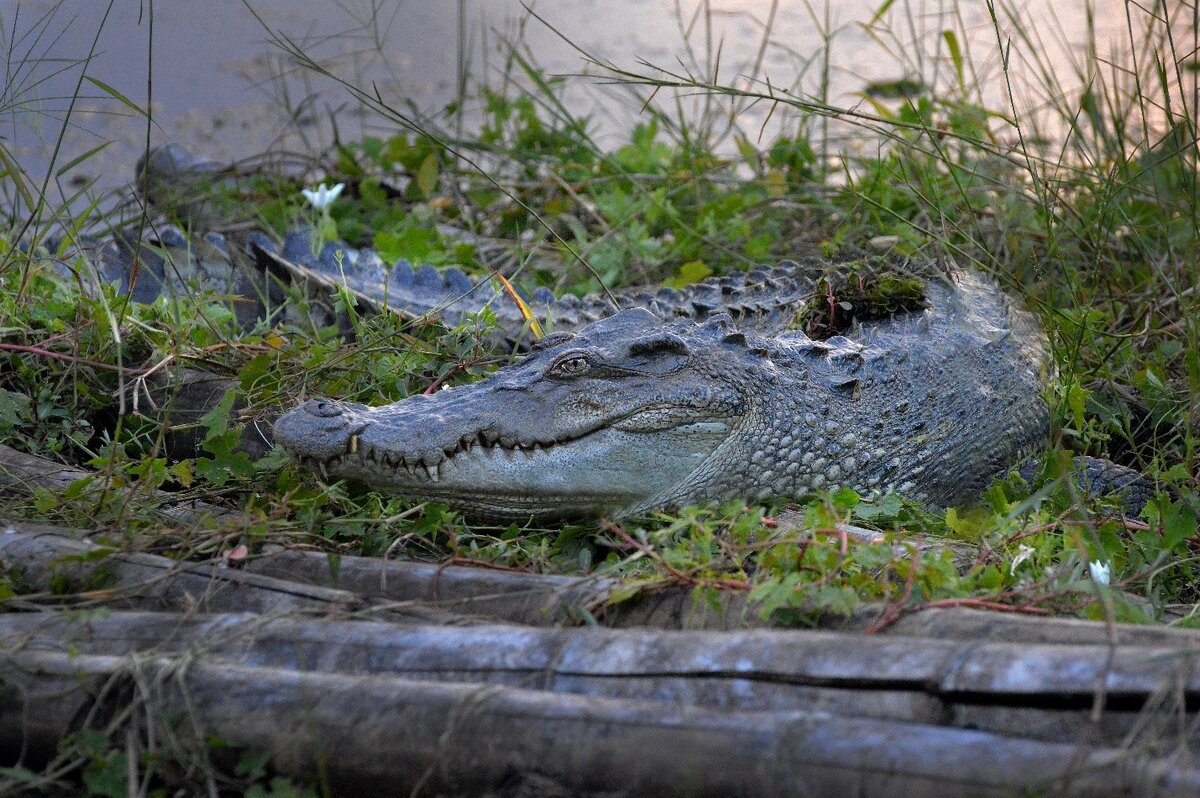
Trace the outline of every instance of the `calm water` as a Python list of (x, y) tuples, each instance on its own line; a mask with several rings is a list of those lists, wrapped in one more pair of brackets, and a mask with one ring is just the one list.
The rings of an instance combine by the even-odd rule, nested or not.
[[(180, 142), (217, 158), (230, 160), (269, 148), (305, 149), (329, 142), (335, 125), (343, 139), (395, 129), (376, 117), (355, 112), (346, 90), (301, 68), (269, 41), (274, 34), (285, 34), (333, 72), (361, 86), (374, 85), (389, 102), (435, 113), (457, 96), (459, 83), (501, 85), (506, 77), (504, 39), (522, 41), (525, 52), (548, 73), (594, 75), (570, 83), (569, 106), (590, 116), (594, 131), (610, 138), (627, 129), (639, 106), (626, 91), (601, 83), (604, 71), (592, 65), (554, 29), (596, 58), (651, 74), (641, 60), (674, 71), (710, 74), (719, 52), (719, 81), (752, 87), (757, 80), (848, 107), (862, 102), (859, 92), (869, 82), (936, 73), (940, 82), (957, 81), (941, 31), (957, 30), (981, 72), (967, 80), (982, 87), (987, 101), (1007, 111), (996, 33), (984, 2), (897, 1), (874, 28), (867, 26), (881, 0), (847, 0), (835, 3), (749, 0), (679, 0), (558, 0), (533, 6), (546, 22), (532, 18), (517, 0), (308, 0), (301, 12), (292, 0), (157, 1), (151, 26), (149, 0), (115, 0), (105, 19), (108, 0), (0, 0), (0, 24), (8, 71), (0, 114), (0, 136), (28, 170), (43, 174), (82, 69), (78, 63), (97, 41), (88, 74), (152, 113), (151, 140)], [(93, 83), (84, 82), (57, 163), (110, 141), (102, 152), (63, 176), (63, 192), (94, 178), (101, 190), (129, 181), (133, 164), (147, 137), (147, 121)], [(1041, 40), (1033, 48), (1014, 40), (1012, 65), (1021, 87), (1025, 53), (1035, 52), (1068, 87), (1082, 85), (1071, 64), (1081, 62), (1080, 44), (1088, 38), (1084, 3), (1040, 0), (1026, 4), (1024, 29)], [(1123, 1), (1098, 0), (1094, 24), (1105, 51), (1129, 44)], [(753, 138), (767, 108), (744, 109), (738, 120)], [(679, 100), (684, 111), (699, 116), (705, 100), (687, 94)], [(1189, 15), (1176, 32), (1190, 46), (1193, 36)], [(1003, 37), (1015, 36), (1019, 27), (1005, 19)], [(1021, 89), (1022, 102), (1037, 103)]]

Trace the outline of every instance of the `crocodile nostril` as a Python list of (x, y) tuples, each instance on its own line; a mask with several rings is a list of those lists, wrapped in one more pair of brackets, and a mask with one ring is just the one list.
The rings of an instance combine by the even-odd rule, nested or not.
[(311, 415), (323, 418), (329, 418), (338, 416), (343, 414), (344, 410), (340, 404), (329, 400), (314, 399), (305, 403), (304, 407), (305, 411)]

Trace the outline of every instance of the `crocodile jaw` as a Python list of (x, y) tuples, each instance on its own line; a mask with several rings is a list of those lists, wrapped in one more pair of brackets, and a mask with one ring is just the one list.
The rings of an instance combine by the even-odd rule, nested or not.
[(509, 441), (487, 430), (471, 429), (440, 449), (414, 450), (413, 439), (424, 437), (415, 430), (429, 423), (420, 402), (404, 413), (395, 407), (375, 408), (326, 402), (311, 402), (282, 416), (274, 427), (275, 440), (302, 464), (316, 467), (329, 476), (355, 479), (411, 499), (444, 502), (475, 517), (518, 520), (587, 516), (661, 504), (700, 467), (730, 434), (731, 424), (715, 419), (648, 431), (606, 425), (565, 440), (534, 442)]

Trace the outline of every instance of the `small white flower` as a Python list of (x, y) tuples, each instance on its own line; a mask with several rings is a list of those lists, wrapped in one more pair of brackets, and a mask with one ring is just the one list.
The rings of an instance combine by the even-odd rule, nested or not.
[(1035, 551), (1034, 547), (1020, 543), (1017, 556), (1013, 560), (1010, 566), (1010, 575), (1015, 575), (1015, 571), (1022, 563), (1030, 558)]
[(1106, 585), (1110, 584), (1111, 563), (1103, 562), (1098, 560), (1089, 562), (1089, 571), (1092, 580), (1100, 584)]
[(336, 200), (345, 187), (345, 183), (340, 183), (336, 184), (331, 187), (327, 187), (325, 183), (321, 183), (316, 189), (302, 189), (301, 193), (310, 204), (318, 211), (324, 211)]

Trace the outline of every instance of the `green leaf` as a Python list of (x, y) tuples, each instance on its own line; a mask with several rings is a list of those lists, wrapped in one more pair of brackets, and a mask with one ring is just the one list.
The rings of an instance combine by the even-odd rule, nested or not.
[(73, 500), (80, 498), (91, 485), (98, 475), (90, 474), (73, 481), (64, 493), (64, 499)]
[(845, 513), (853, 509), (862, 500), (857, 492), (849, 487), (842, 486), (829, 493), (829, 498), (835, 509), (841, 513)]
[(735, 135), (734, 141), (739, 153), (746, 162), (752, 166), (757, 165), (759, 158), (759, 152), (744, 135)]
[(126, 779), (127, 775), (127, 762), (125, 754), (121, 751), (114, 751), (108, 753), (104, 758), (95, 760), (85, 770), (83, 774), (83, 780), (88, 789), (90, 795), (97, 795), (106, 798), (125, 798), (128, 794)]
[(26, 182), (24, 174), (5, 147), (0, 144), (0, 162), (4, 167), (7, 176), (11, 179), (18, 190), (30, 211), (36, 207), (32, 191)]
[(235, 775), (257, 780), (266, 775), (266, 768), (270, 760), (270, 752), (263, 751), (259, 752), (245, 752), (234, 766)]
[(396, 134), (388, 139), (383, 154), (391, 163), (404, 163), (406, 156), (410, 150), (410, 144), (406, 134)]
[(148, 113), (120, 92), (110, 85), (90, 75), (86, 75), (85, 79), (115, 99), (119, 101), (141, 116), (146, 117)]
[(401, 258), (405, 258), (415, 263), (428, 262), (435, 259), (429, 257), (441, 249), (441, 238), (437, 231), (416, 227), (409, 227), (397, 233), (385, 232), (378, 232), (375, 237), (375, 246), (380, 255), (385, 261), (392, 263)]
[(43, 487), (39, 486), (34, 489), (32, 496), (34, 508), (40, 513), (46, 513), (58, 507), (60, 504), (58, 497), (52, 492)]
[(991, 591), (999, 589), (1002, 585), (1003, 580), (1003, 576), (999, 569), (994, 565), (986, 565), (979, 573), (976, 578), (976, 584), (979, 589)]
[(698, 282), (713, 274), (713, 270), (701, 260), (694, 260), (682, 264), (677, 271), (677, 276), (664, 282), (667, 286), (679, 288)]
[(241, 369), (238, 374), (239, 386), (245, 391), (249, 391), (256, 387), (263, 380), (274, 375), (274, 367), (276, 363), (276, 356), (272, 353), (262, 353), (252, 358)]
[(186, 488), (192, 487), (193, 479), (193, 463), (189, 460), (182, 460), (170, 467), (169, 472), (179, 484)]
[(873, 26), (885, 15), (895, 2), (895, 0), (885, 0), (876, 10), (867, 24), (868, 27)]
[(7, 433), (19, 427), (30, 420), (32, 403), (30, 397), (24, 394), (0, 388), (0, 431)]
[(893, 492), (889, 492), (880, 498), (872, 501), (865, 501), (858, 504), (854, 507), (854, 515), (858, 518), (864, 520), (888, 520), (895, 519), (903, 508), (903, 500), (899, 495)]
[(60, 177), (71, 169), (87, 160), (114, 142), (112, 140), (108, 140), (88, 150), (82, 154), (70, 160), (55, 171), (55, 176)]
[(1067, 392), (1066, 398), (1068, 407), (1071, 412), (1074, 425), (1076, 429), (1081, 431), (1085, 429), (1086, 425), (1085, 405), (1090, 392), (1080, 385), (1076, 383), (1071, 385)]
[(1162, 515), (1163, 529), (1163, 545), (1167, 548), (1174, 548), (1197, 534), (1197, 522), (1192, 510), (1181, 502), (1176, 502), (1166, 506), (1166, 512)]
[(964, 58), (956, 35), (953, 30), (946, 30), (942, 32), (942, 38), (946, 42), (957, 77), (960, 90), (965, 89)]
[(427, 197), (432, 195), (438, 188), (438, 178), (440, 170), (440, 162), (436, 153), (429, 153), (422, 162), (415, 176), (415, 181), (422, 194)]
[(91, 756), (101, 756), (108, 748), (108, 736), (98, 730), (82, 730), (68, 736), (63, 742), (63, 748), (73, 747), (81, 753)]

